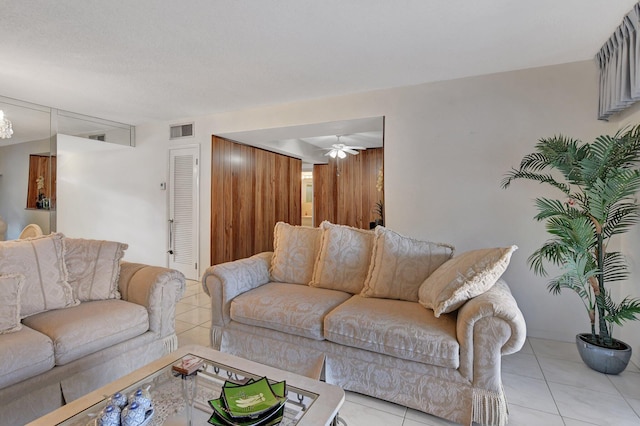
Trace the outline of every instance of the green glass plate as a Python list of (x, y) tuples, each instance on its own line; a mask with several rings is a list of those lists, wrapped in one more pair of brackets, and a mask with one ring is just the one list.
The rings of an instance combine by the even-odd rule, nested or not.
[(227, 412), (231, 417), (241, 419), (255, 419), (281, 405), (282, 401), (276, 397), (266, 377), (264, 377), (254, 382), (240, 386), (228, 387), (223, 387), (222, 392), (222, 396)]

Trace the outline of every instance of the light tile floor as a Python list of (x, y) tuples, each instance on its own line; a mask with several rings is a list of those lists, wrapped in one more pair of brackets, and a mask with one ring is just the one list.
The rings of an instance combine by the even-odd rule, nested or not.
[[(530, 337), (521, 351), (516, 354), (503, 357), (503, 381), (510, 411), (509, 426), (516, 426), (555, 426), (614, 425), (619, 426), (640, 425), (640, 369), (632, 364), (619, 376), (604, 375), (591, 370), (582, 363), (574, 343), (560, 342)], [(349, 426), (391, 426), (454, 425), (451, 422), (391, 403), (347, 391), (346, 401), (339, 414)], [(209, 297), (203, 292), (199, 282), (188, 280), (187, 291), (177, 306), (176, 323), (179, 345), (196, 344), (209, 346), (209, 335), (211, 322)]]

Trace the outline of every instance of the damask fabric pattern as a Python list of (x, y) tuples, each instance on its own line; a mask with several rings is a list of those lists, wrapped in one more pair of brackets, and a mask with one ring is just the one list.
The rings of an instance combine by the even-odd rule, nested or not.
[(308, 284), (315, 287), (337, 290), (355, 294), (361, 292), (369, 270), (375, 232), (342, 225), (334, 225), (327, 221), (321, 223), (322, 234), (319, 254), (315, 266), (312, 281)]
[(333, 290), (321, 289), (284, 283), (269, 283), (235, 298), (231, 304), (230, 314), (232, 320), (251, 325), (273, 329), (318, 340), (324, 340), (324, 318), (329, 312), (349, 298), (350, 294)]
[(209, 267), (203, 276), (202, 283), (205, 293), (209, 295), (211, 299), (212, 326), (222, 326), (230, 322), (230, 311), (231, 301), (237, 296), (265, 284), (270, 281), (269, 268), (273, 254), (272, 252), (264, 252), (250, 257)]
[(82, 302), (87, 301), (111, 299), (121, 299), (117, 286), (120, 269), (120, 261), (129, 245), (117, 242), (82, 239), (66, 238), (63, 240), (65, 247), (65, 261), (69, 276), (69, 281), (74, 293), (74, 297)]
[(51, 234), (46, 236), (23, 240), (15, 240), (0, 242), (0, 273), (19, 273), (25, 276), (25, 282), (21, 297), (21, 317), (24, 318), (31, 315), (53, 309), (58, 309), (77, 305), (80, 302), (74, 299), (72, 290), (68, 282), (68, 276), (64, 262), (63, 234)]
[(319, 249), (322, 232), (321, 228), (316, 228), (301, 226), (294, 226), (281, 222), (277, 222), (274, 228), (274, 251), (270, 271), (271, 281), (308, 285), (312, 278), (314, 266)]
[(432, 274), (421, 286), (419, 290), (419, 302), (427, 308), (433, 309), (436, 317), (444, 313), (452, 312), (457, 309), (468, 300), (485, 292), (494, 285), (507, 268), (512, 254), (517, 249), (517, 245), (503, 248), (480, 249), (466, 252), (448, 261)]
[(28, 317), (24, 321), (25, 325), (48, 336), (53, 342), (56, 365), (63, 365), (90, 354), (128, 340), (144, 333), (149, 329), (149, 318), (147, 310), (144, 306), (120, 300), (99, 301), (85, 302), (75, 307), (62, 310), (52, 310)]
[(453, 256), (454, 249), (451, 245), (417, 240), (403, 236), (379, 225), (375, 230), (375, 238), (372, 257), (372, 264), (362, 292), (362, 296), (394, 299), (418, 302), (418, 290), (423, 281), (428, 277), (439, 267)]
[(9, 274), (5, 275), (0, 275), (0, 335), (21, 330), (20, 313), (20, 297), (24, 281), (24, 275), (20, 274)]
[(449, 368), (459, 368), (459, 346), (456, 336), (456, 316), (444, 316), (438, 319), (427, 313), (423, 307), (414, 302), (373, 298), (366, 298), (356, 295), (329, 313), (325, 319), (325, 335), (327, 340), (344, 345), (363, 349), (412, 361)]
[[(426, 374), (416, 374), (407, 370), (370, 363), (364, 363), (357, 359), (344, 356), (329, 354), (327, 358), (325, 368), (326, 382), (337, 385), (346, 390), (365, 394), (424, 412), (432, 414), (463, 425), (471, 425), (472, 411), (472, 385), (468, 383), (453, 382), (446, 377), (436, 377)], [(455, 369), (449, 371), (452, 375), (456, 373)]]
[(53, 346), (52, 341), (46, 336), (28, 327), (22, 327), (19, 331), (2, 336), (2, 342), (0, 349), (0, 389), (4, 388), (51, 369), (55, 364)]

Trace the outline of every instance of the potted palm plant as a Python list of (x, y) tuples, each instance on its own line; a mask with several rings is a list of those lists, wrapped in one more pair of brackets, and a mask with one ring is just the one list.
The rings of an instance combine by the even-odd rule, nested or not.
[(502, 187), (507, 189), (514, 180), (525, 179), (548, 185), (560, 191), (561, 199), (541, 197), (534, 200), (538, 211), (535, 219), (544, 222), (551, 237), (528, 258), (529, 267), (538, 275), (546, 276), (545, 263), (561, 267), (561, 274), (548, 282), (548, 290), (557, 295), (564, 289), (575, 291), (584, 303), (591, 326), (591, 333), (577, 334), (576, 340), (582, 359), (590, 367), (606, 374), (617, 374), (625, 369), (631, 356), (631, 346), (613, 337), (613, 325), (622, 325), (625, 321), (638, 319), (640, 312), (640, 299), (628, 297), (614, 302), (609, 285), (628, 279), (627, 263), (622, 253), (608, 250), (609, 241), (613, 236), (625, 233), (640, 219), (639, 205), (635, 194), (640, 188), (640, 125), (617, 132), (614, 136), (600, 136), (590, 144), (560, 136), (540, 140), (535, 147), (535, 151), (525, 156), (518, 167), (508, 172), (502, 182)]

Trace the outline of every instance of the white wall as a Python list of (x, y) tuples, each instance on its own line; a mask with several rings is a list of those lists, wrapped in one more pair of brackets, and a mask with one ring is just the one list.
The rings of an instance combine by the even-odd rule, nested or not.
[(57, 230), (70, 237), (112, 240), (129, 244), (124, 260), (160, 265), (166, 264), (162, 255), (165, 246), (164, 237), (166, 208), (164, 194), (155, 183), (165, 179), (165, 147), (158, 149), (141, 144), (140, 149), (58, 134), (58, 179)]
[[(546, 279), (534, 276), (526, 264), (527, 257), (547, 238), (543, 226), (534, 222), (533, 199), (542, 194), (542, 186), (519, 181), (506, 191), (499, 187), (505, 173), (533, 148), (538, 139), (560, 133), (587, 140), (616, 128), (618, 123), (596, 121), (597, 97), (597, 71), (592, 61), (577, 63), (310, 101), (137, 126), (136, 131), (136, 149), (96, 156), (76, 166), (86, 173), (100, 172), (103, 181), (88, 180), (96, 192), (96, 204), (91, 211), (92, 232), (119, 239), (131, 245), (126, 258), (166, 265), (166, 192), (159, 191), (159, 183), (168, 180), (167, 149), (173, 145), (196, 143), (201, 145), (201, 219), (200, 265), (209, 265), (210, 179), (211, 134), (378, 116), (385, 116), (385, 182), (386, 226), (410, 236), (455, 244), (458, 253), (475, 248), (515, 244), (519, 246), (505, 275), (527, 321), (529, 335), (571, 341), (577, 333), (588, 331), (588, 318), (575, 294), (553, 296), (546, 291)], [(169, 142), (169, 125), (195, 121), (195, 137), (178, 142)]]
[(46, 234), (50, 231), (50, 212), (46, 210), (26, 209), (29, 171), (29, 154), (50, 153), (50, 140), (48, 139), (20, 143), (0, 147), (0, 185), (0, 214), (8, 225), (6, 239), (16, 239), (27, 224), (34, 223), (40, 226)]

